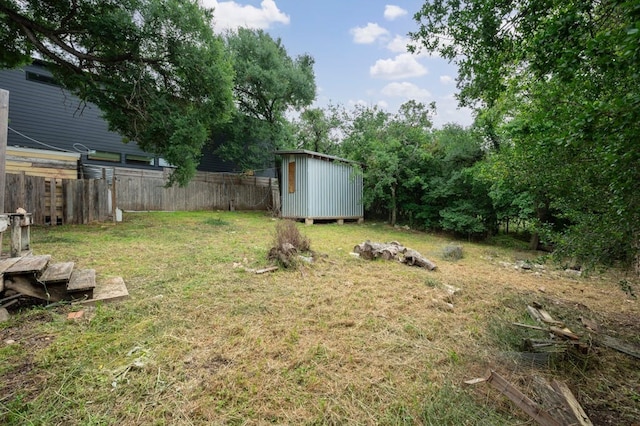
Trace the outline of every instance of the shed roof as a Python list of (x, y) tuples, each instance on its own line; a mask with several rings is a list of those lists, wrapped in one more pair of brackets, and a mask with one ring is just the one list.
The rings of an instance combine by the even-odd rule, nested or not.
[(310, 157), (332, 162), (337, 161), (346, 163), (361, 164), (358, 162), (334, 156), (329, 155), (307, 150), (301, 149), (295, 150), (280, 150), (273, 152), (277, 155), (305, 155)]

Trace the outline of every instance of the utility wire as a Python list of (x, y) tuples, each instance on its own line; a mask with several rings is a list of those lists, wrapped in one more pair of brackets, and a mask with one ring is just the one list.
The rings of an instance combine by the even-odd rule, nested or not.
[(77, 152), (83, 154), (88, 154), (96, 151), (91, 150), (83, 144), (79, 143), (74, 143), (73, 145), (74, 151), (58, 147), (39, 141), (20, 132), (8, 126), (8, 129), (13, 132), (31, 141), (46, 147), (52, 149), (64, 152), (70, 152), (72, 153)]

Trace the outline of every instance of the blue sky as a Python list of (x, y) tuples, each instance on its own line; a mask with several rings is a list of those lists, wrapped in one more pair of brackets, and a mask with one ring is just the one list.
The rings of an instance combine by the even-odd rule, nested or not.
[(454, 97), (456, 68), (445, 60), (425, 53), (414, 55), (406, 53), (407, 33), (418, 28), (412, 17), (425, 0), (246, 0), (230, 1), (200, 0), (204, 7), (214, 7), (215, 30), (220, 32), (226, 29), (242, 26), (264, 29), (274, 37), (280, 37), (290, 56), (308, 53), (315, 59), (315, 71), (318, 94), (315, 106), (323, 107), (330, 103), (343, 105), (350, 109), (354, 104), (377, 105), (394, 114), (403, 102), (412, 99), (425, 103), (436, 102), (437, 112), (434, 122), (436, 126), (451, 122), (469, 126), (473, 122), (469, 109), (459, 109)]

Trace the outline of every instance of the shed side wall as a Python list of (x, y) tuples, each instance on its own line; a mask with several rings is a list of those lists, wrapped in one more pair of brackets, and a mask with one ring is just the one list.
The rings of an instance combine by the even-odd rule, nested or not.
[(309, 158), (309, 213), (308, 217), (317, 219), (356, 218), (363, 218), (362, 191), (362, 177), (356, 173), (353, 167), (345, 163)]

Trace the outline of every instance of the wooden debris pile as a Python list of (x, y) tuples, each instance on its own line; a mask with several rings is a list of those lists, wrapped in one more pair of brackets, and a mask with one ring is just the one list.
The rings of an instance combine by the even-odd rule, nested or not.
[(394, 241), (389, 243), (377, 243), (368, 240), (355, 246), (353, 252), (357, 254), (362, 258), (369, 260), (380, 258), (387, 260), (396, 260), (407, 265), (425, 268), (431, 271), (436, 269), (437, 265), (423, 256), (417, 251), (404, 246), (398, 242)]
[(539, 424), (545, 426), (568, 426), (572, 425), (589, 426), (593, 424), (573, 394), (565, 383), (553, 379), (551, 384), (541, 377), (536, 377), (535, 381), (538, 395), (542, 402), (538, 403), (526, 395), (515, 386), (494, 371), (490, 371), (487, 377), (465, 381), (466, 384), (472, 385), (480, 383), (488, 383), (503, 394)]
[(587, 335), (579, 335), (570, 330), (564, 323), (553, 318), (540, 304), (534, 303), (533, 306), (527, 306), (527, 311), (530, 317), (540, 325), (533, 325), (518, 323), (512, 325), (529, 329), (547, 332), (549, 337), (545, 339), (526, 338), (524, 342), (524, 347), (533, 352), (561, 352), (571, 348), (583, 354), (588, 354), (593, 344), (598, 346), (610, 348), (634, 357), (640, 359), (640, 347), (622, 341), (609, 335), (603, 334), (596, 322), (584, 316), (579, 319), (587, 331)]
[[(536, 400), (530, 398), (511, 383), (494, 371), (490, 371), (486, 377), (465, 381), (466, 384), (473, 385), (481, 383), (488, 383), (503, 394), (539, 424), (545, 426), (568, 426), (572, 425), (589, 426), (593, 424), (579, 403), (566, 384), (555, 379), (550, 382), (543, 378), (536, 376), (532, 378), (532, 384), (536, 394)], [(534, 303), (526, 308), (530, 317), (539, 324), (533, 325), (513, 322), (515, 326), (548, 333), (545, 339), (533, 338), (525, 338), (523, 344), (526, 351), (521, 355), (528, 355), (527, 359), (533, 359), (535, 355), (548, 355), (552, 353), (562, 353), (571, 350), (575, 353), (586, 354), (593, 350), (594, 345), (613, 349), (633, 357), (640, 359), (640, 347), (622, 341), (602, 333), (601, 327), (594, 321), (581, 316), (580, 321), (587, 331), (586, 335), (577, 334), (568, 328), (564, 322), (554, 319), (540, 304)]]

